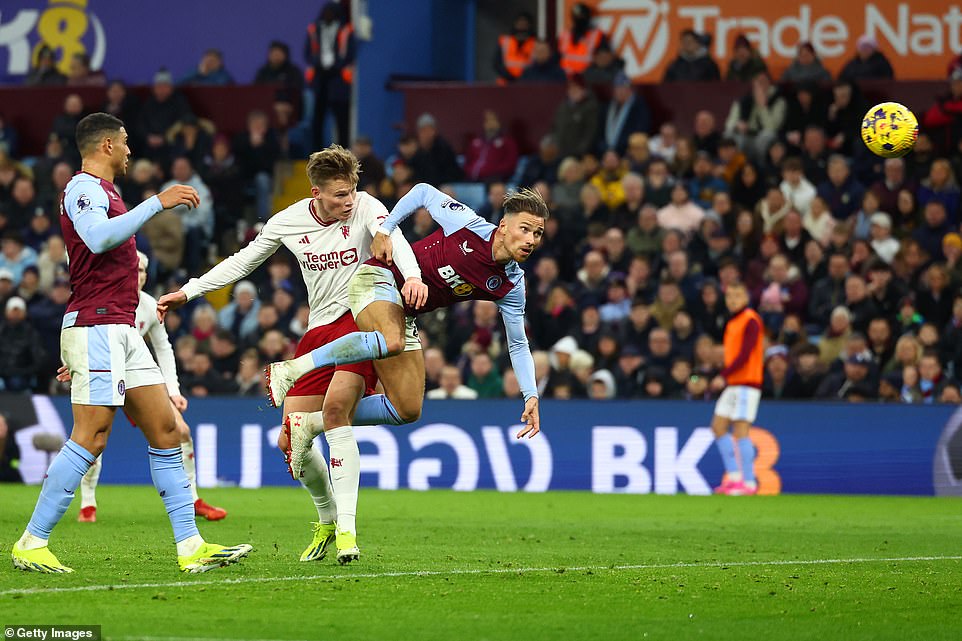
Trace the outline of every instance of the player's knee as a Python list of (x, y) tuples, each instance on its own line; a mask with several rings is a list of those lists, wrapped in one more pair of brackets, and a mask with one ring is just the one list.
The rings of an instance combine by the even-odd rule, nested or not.
[(392, 332), (387, 333), (389, 334), (384, 334), (385, 338), (385, 341), (388, 353), (392, 356), (397, 355), (403, 352), (405, 347), (405, 339), (403, 334)]
[(326, 400), (323, 409), (324, 427), (328, 429), (350, 424), (350, 415), (347, 403), (331, 398)]
[(420, 419), (422, 406), (418, 398), (418, 402), (406, 401), (395, 406), (398, 414), (403, 423), (411, 423)]

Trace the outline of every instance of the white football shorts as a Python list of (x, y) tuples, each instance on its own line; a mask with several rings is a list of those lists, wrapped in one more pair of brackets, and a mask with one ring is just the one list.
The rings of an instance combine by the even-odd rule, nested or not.
[(756, 419), (761, 395), (761, 390), (749, 386), (733, 385), (725, 388), (716, 403), (714, 414), (733, 421), (743, 421), (752, 422)]
[(126, 389), (155, 384), (165, 385), (161, 371), (151, 355), (144, 340), (134, 327), (121, 324), (103, 325), (65, 328), (61, 330), (61, 359), (68, 369), (71, 377), (71, 403), (81, 405), (110, 406), (124, 406)]
[[(355, 318), (369, 305), (376, 301), (385, 301), (404, 307), (400, 292), (397, 287), (393, 272), (383, 267), (365, 264), (361, 266), (352, 278), (349, 285), (349, 302), (352, 313)], [(408, 315), (405, 320), (405, 351), (414, 351), (422, 349), (414, 317)]]

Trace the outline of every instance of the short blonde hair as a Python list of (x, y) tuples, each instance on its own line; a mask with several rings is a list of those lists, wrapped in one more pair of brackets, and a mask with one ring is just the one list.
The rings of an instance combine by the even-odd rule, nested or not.
[(505, 216), (513, 215), (522, 212), (529, 213), (537, 217), (544, 219), (549, 218), (549, 210), (547, 205), (539, 193), (529, 188), (524, 188), (519, 191), (506, 195), (503, 204), (504, 212)]
[(360, 163), (353, 153), (337, 144), (333, 144), (320, 151), (311, 154), (308, 161), (306, 171), (312, 186), (321, 187), (330, 180), (342, 179), (355, 186), (359, 183)]

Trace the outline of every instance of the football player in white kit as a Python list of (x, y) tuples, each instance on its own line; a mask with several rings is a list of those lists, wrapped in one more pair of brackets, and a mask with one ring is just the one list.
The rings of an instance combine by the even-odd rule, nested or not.
[[(173, 408), (177, 431), (180, 437), (184, 468), (189, 481), (196, 515), (214, 521), (224, 519), (228, 514), (223, 508), (212, 506), (199, 497), (196, 488), (196, 468), (193, 443), (190, 430), (181, 413), (187, 409), (188, 401), (180, 392), (174, 355), (165, 327), (159, 322), (156, 312), (157, 301), (143, 290), (147, 277), (148, 257), (138, 250), (139, 301), (136, 311), (135, 328), (141, 336), (149, 340), (164, 379)], [(102, 467), (102, 454), (95, 461), (81, 481), (81, 509), (77, 517), (79, 522), (95, 522), (97, 518), (96, 490)], [(64, 365), (58, 372), (58, 380), (63, 381), (71, 380)]]
[[(348, 305), (348, 284), (359, 267), (371, 257), (370, 248), (375, 232), (389, 213), (383, 204), (371, 195), (357, 191), (359, 163), (352, 153), (336, 144), (311, 155), (307, 167), (312, 195), (273, 215), (251, 243), (198, 278), (191, 279), (181, 290), (163, 295), (156, 306), (159, 317), (193, 299), (244, 278), (283, 245), (296, 257), (308, 290), (310, 311), (309, 328), (297, 346), (297, 356), (358, 330)], [(319, 369), (300, 379), (287, 395), (283, 410), (285, 424), (277, 443), (290, 464), (290, 430), (301, 428), (286, 421), (288, 414), (323, 411), (332, 427), (324, 433), (330, 449), (330, 473), (318, 449), (313, 447), (295, 476), (311, 494), (318, 512), (312, 542), (301, 556), (301, 562), (323, 559), (332, 540), (336, 545), (338, 561), (343, 564), (359, 558), (356, 536), (357, 470), (346, 470), (341, 461), (357, 459), (357, 443), (350, 425), (381, 424), (396, 425), (404, 422), (384, 396), (373, 392), (377, 381), (371, 361)], [(421, 272), (409, 244), (398, 231), (391, 235), (395, 246), (395, 260), (406, 281), (401, 294), (413, 305), (424, 305), (427, 289), (420, 280)]]

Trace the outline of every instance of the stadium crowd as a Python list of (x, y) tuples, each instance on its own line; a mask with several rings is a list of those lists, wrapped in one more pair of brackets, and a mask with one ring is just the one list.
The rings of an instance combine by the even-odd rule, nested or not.
[[(922, 130), (912, 155), (883, 161), (861, 145), (858, 127), (868, 106), (857, 84), (864, 78), (892, 77), (891, 68), (870, 38), (859, 39), (853, 59), (834, 82), (807, 42), (776, 85), (746, 37), (737, 37), (725, 79), (750, 81), (750, 90), (723, 115), (701, 110), (691, 123), (665, 122), (657, 126), (601, 33), (581, 68), (565, 56), (592, 28), (561, 38), (561, 52), (532, 36), (521, 15), (510, 38), (532, 39), (529, 47), (503, 41), (496, 64), (503, 82), (565, 82), (568, 90), (536, 155), (522, 157), (494, 111), (487, 111), (478, 136), (463, 150), (455, 150), (426, 112), (383, 162), (363, 136), (352, 143), (363, 170), (360, 186), (390, 207), (419, 181), (435, 184), (455, 197), (465, 183), (483, 183), (487, 194), (477, 213), (496, 223), (505, 190), (527, 185), (539, 191), (551, 207), (544, 245), (525, 266), (528, 282), (527, 316), (540, 390), (544, 398), (712, 398), (708, 383), (723, 365), (721, 341), (727, 314), (722, 293), (728, 282), (744, 281), (766, 326), (764, 398), (962, 403), (962, 247), (959, 176), (962, 169), (962, 61), (950, 65), (947, 93), (920, 117)], [(0, 390), (63, 393), (54, 376), (59, 363), (59, 329), (69, 292), (65, 249), (58, 232), (60, 192), (78, 167), (73, 128), (89, 108), (111, 112), (126, 121), (135, 158), (118, 187), (130, 208), (173, 181), (197, 187), (204, 205), (192, 211), (169, 210), (146, 225), (137, 246), (151, 258), (149, 287), (155, 294), (171, 290), (252, 239), (270, 212), (275, 164), (303, 154), (296, 140), (301, 75), (283, 42), (274, 42), (255, 81), (280, 85), (274, 113), (249, 113), (246, 131), (231, 139), (218, 132), (217, 123), (196, 117), (168, 71), (159, 70), (147, 99), (138, 103), (120, 80), (108, 82), (81, 57), (63, 78), (41, 52), (30, 84), (104, 85), (103, 105), (86, 105), (72, 94), (52, 126), (45, 154), (31, 159), (18, 155), (16, 129), (0, 120)], [(218, 310), (202, 301), (166, 317), (185, 395), (263, 394), (263, 364), (290, 356), (307, 323), (306, 293), (293, 257), (281, 252), (233, 289), (231, 302)], [(481, 300), (420, 317), (429, 398), (518, 397), (495, 304)], [(681, 35), (681, 53), (666, 73), (665, 82), (723, 78), (701, 35), (688, 31)], [(182, 82), (233, 83), (219, 52), (212, 50)], [(419, 211), (403, 231), (412, 243), (436, 229), (427, 211)]]

